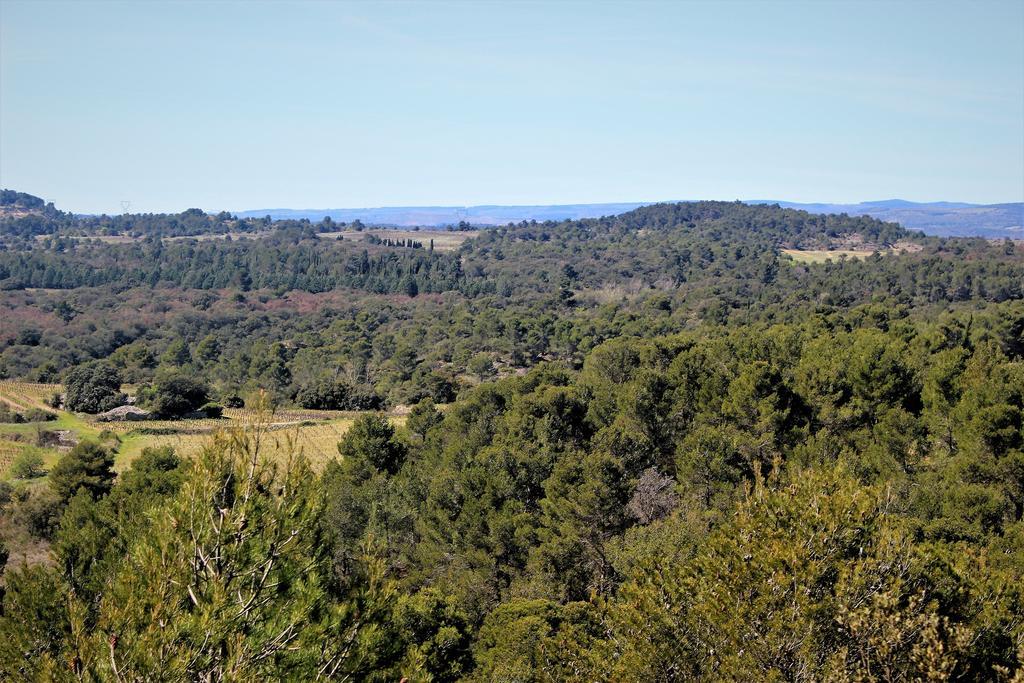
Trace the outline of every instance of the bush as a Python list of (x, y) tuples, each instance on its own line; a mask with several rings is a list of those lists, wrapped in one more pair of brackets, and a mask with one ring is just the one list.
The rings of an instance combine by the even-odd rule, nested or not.
[(45, 402), (49, 407), (56, 409), (60, 409), (63, 404), (63, 395), (59, 392), (54, 392)]
[(25, 422), (24, 416), (14, 411), (6, 404), (0, 403), (0, 423), (17, 424)]
[(383, 407), (383, 399), (374, 392), (372, 388), (363, 386), (359, 387), (343, 382), (327, 379), (322, 379), (312, 384), (303, 387), (296, 396), (296, 401), (301, 407), (309, 409), (332, 410), (376, 410)]
[(10, 476), (19, 479), (29, 479), (41, 476), (46, 472), (43, 468), (44, 462), (42, 454), (37, 450), (33, 448), (26, 448), (15, 457), (9, 471)]
[(338, 444), (337, 448), (343, 460), (353, 461), (353, 467), (358, 467), (363, 463), (369, 464), (375, 470), (393, 475), (398, 472), (405, 460), (407, 453), (405, 445), (395, 439), (395, 429), (385, 417), (378, 415), (364, 415), (357, 419)]
[(37, 422), (52, 421), (57, 419), (57, 415), (51, 412), (37, 408), (33, 408), (24, 413), (18, 413), (13, 410), (6, 404), (0, 404), (0, 423), (19, 424), (30, 422)]
[(223, 417), (223, 407), (219, 404), (211, 402), (203, 405), (199, 410), (205, 414), (207, 418), (217, 419)]
[(13, 513), (14, 523), (27, 530), (32, 537), (42, 539), (51, 539), (59, 526), (62, 509), (62, 502), (55, 493), (45, 487), (35, 487), (19, 500)]
[(121, 441), (120, 435), (108, 429), (104, 429), (99, 434), (97, 438), (100, 443), (115, 448)]
[(62, 440), (60, 432), (52, 430), (47, 430), (37, 427), (35, 437), (35, 445), (44, 448), (51, 447), (56, 447), (60, 445)]
[(121, 377), (114, 367), (101, 363), (76, 367), (69, 372), (65, 379), (65, 409), (73, 411), (93, 414), (106, 411), (123, 404), (125, 400), (124, 394), (120, 393)]
[(473, 356), (469, 361), (467, 365), (467, 371), (472, 374), (484, 379), (491, 377), (494, 373), (494, 365), (491, 356), (482, 352)]
[(320, 380), (312, 384), (302, 387), (296, 396), (296, 401), (302, 408), (313, 409), (340, 410), (342, 405), (347, 405), (350, 388), (347, 384), (328, 380)]
[(228, 408), (237, 409), (244, 408), (245, 404), (244, 400), (240, 397), (236, 395), (230, 395), (223, 400), (223, 405)]
[(384, 399), (380, 396), (376, 394), (372, 387), (354, 387), (350, 396), (348, 410), (356, 410), (360, 411), (373, 410), (380, 410), (386, 407)]
[(32, 408), (24, 415), (26, 422), (39, 422), (54, 421), (58, 418), (56, 414), (39, 408)]
[(429, 393), (429, 397), (436, 403), (449, 403), (455, 400), (456, 396), (455, 385), (447, 378), (436, 374), (432, 374), (427, 378), (426, 385), (426, 389)]

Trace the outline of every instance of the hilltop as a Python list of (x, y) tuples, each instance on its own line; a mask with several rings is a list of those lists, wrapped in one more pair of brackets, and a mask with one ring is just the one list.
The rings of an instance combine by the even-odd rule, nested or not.
[[(565, 221), (620, 215), (639, 208), (667, 202), (632, 202), (544, 205), (409, 206), (401, 207), (302, 209), (278, 208), (209, 213), (196, 208), (169, 214), (78, 215), (58, 211), (53, 205), (31, 194), (5, 189), (0, 196), (0, 233), (28, 235), (51, 234), (73, 230), (88, 234), (120, 235), (134, 233), (173, 236), (263, 231), (272, 221), (325, 223), (329, 232), (333, 225), (351, 224), (398, 228), (423, 227), (495, 227), (529, 221)], [(775, 205), (814, 214), (841, 214), (870, 217), (935, 236), (1024, 239), (1024, 202), (985, 205), (960, 202), (935, 202), (921, 203), (892, 199), (854, 204), (789, 202), (772, 200), (746, 200), (742, 202), (751, 205)]]
[[(463, 221), (477, 226), (495, 226), (524, 221), (575, 220), (620, 214), (656, 202), (622, 202), (612, 203), (545, 205), (410, 206), (398, 207), (315, 209), (263, 209), (236, 212), (239, 217), (270, 217), (276, 219), (305, 219), (318, 221), (329, 215), (335, 221), (359, 220), (369, 224), (403, 226), (434, 226), (453, 225)], [(896, 199), (852, 204), (822, 203), (803, 203), (769, 200), (745, 200), (750, 204), (776, 204), (817, 214), (847, 214), (853, 216), (868, 216), (938, 236), (980, 236), (990, 238), (1024, 239), (1024, 206), (1022, 202), (985, 205), (956, 202), (919, 203)]]

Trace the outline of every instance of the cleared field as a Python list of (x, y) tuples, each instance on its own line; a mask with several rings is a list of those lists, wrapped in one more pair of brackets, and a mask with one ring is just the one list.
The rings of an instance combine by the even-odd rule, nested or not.
[(46, 384), (18, 382), (3, 380), (0, 384), (0, 400), (17, 410), (22, 409), (38, 408), (49, 409), (44, 402), (50, 397), (61, 390), (61, 384)]
[[(117, 470), (125, 469), (146, 447), (172, 446), (181, 456), (191, 457), (199, 453), (217, 431), (240, 428), (250, 430), (260, 423), (267, 427), (267, 440), (264, 444), (264, 453), (272, 455), (300, 449), (314, 465), (322, 465), (337, 454), (336, 445), (360, 413), (298, 409), (282, 409), (267, 415), (260, 415), (255, 409), (225, 409), (223, 419), (151, 420), (125, 422), (93, 423), (94, 429), (110, 431), (117, 435), (120, 441), (117, 451)], [(404, 416), (393, 415), (389, 417), (395, 425), (404, 423)]]
[[(311, 424), (297, 424), (293, 426), (274, 426), (265, 434), (262, 449), (264, 454), (273, 456), (290, 452), (301, 452), (317, 467), (337, 456), (337, 443), (352, 424), (353, 419), (340, 419), (334, 421)], [(216, 430), (189, 433), (185, 431), (166, 434), (150, 434), (130, 433), (124, 436), (118, 449), (118, 467), (125, 467), (147, 447), (172, 446), (178, 454), (187, 457), (196, 456), (209, 441)], [(238, 424), (222, 424), (218, 428), (234, 427)]]
[(430, 240), (434, 240), (434, 250), (439, 251), (453, 251), (464, 242), (478, 235), (478, 231), (448, 231), (426, 230), (415, 231), (405, 230), (374, 229), (361, 231), (343, 231), (323, 233), (319, 234), (321, 239), (337, 239), (338, 236), (343, 236), (344, 240), (361, 241), (365, 239), (367, 235), (373, 235), (381, 239), (402, 240), (414, 240), (422, 243), (424, 248), (428, 247)]
[(52, 421), (14, 424), (10, 423), (0, 423), (0, 480), (8, 478), (8, 471), (15, 458), (26, 450), (33, 449), (43, 456), (44, 465), (47, 469), (53, 466), (62, 454), (61, 448), (50, 446), (39, 446), (41, 433), (58, 432), (74, 435), (75, 439), (97, 436), (98, 432), (84, 420), (70, 413), (53, 410), (44, 401), (61, 389), (60, 385), (16, 382), (0, 380), (0, 401), (16, 412), (23, 413), (34, 408), (40, 408), (56, 414), (58, 419)]
[[(141, 241), (142, 238), (136, 238), (129, 235), (90, 235), (86, 236), (78, 235), (63, 235), (62, 237), (66, 239), (71, 239), (79, 241), (85, 241), (94, 240), (106, 244), (129, 244), (137, 241)], [(40, 241), (50, 236), (47, 235), (39, 235), (36, 239)]]
[[(133, 236), (129, 234), (119, 234), (117, 235), (64, 235), (65, 238), (81, 241), (94, 240), (106, 244), (129, 244), (144, 241), (144, 236)], [(250, 232), (234, 232), (227, 233), (162, 237), (166, 241), (174, 241), (189, 240), (202, 241), (224, 239), (228, 237), (238, 239), (243, 237), (256, 238), (268, 233)], [(47, 235), (39, 235), (36, 240), (46, 239)]]
[[(241, 427), (249, 431), (259, 423), (267, 427), (264, 453), (271, 455), (293, 451), (302, 451), (314, 465), (322, 465), (337, 454), (336, 445), (360, 413), (352, 412), (293, 409), (282, 409), (264, 416), (252, 408), (226, 409), (222, 419), (164, 420), (151, 420), (124, 422), (99, 422), (94, 418), (48, 408), (43, 401), (62, 389), (59, 385), (1, 381), (0, 386), (0, 399), (19, 412), (34, 407), (42, 407), (57, 414), (57, 421), (22, 424), (0, 424), (0, 479), (8, 478), (8, 471), (13, 460), (27, 448), (35, 448), (39, 430), (65, 432), (73, 442), (85, 438), (97, 438), (106, 431), (117, 437), (115, 469), (122, 471), (147, 447), (171, 446), (182, 456), (191, 457), (199, 453), (217, 431)], [(51, 467), (67, 448), (48, 447), (41, 450), (47, 467)], [(404, 424), (404, 415), (392, 414), (388, 418), (397, 425)]]
[(808, 250), (782, 249), (782, 253), (791, 257), (794, 261), (802, 263), (823, 263), (830, 260), (837, 260), (842, 256), (849, 258), (863, 259), (874, 253), (874, 250)]
[[(438, 251), (452, 251), (465, 241), (478, 235), (479, 231), (414, 230), (384, 229), (379, 228), (360, 231), (347, 230), (319, 233), (319, 238), (325, 240), (337, 239), (340, 235), (347, 241), (362, 241), (370, 234), (382, 239), (401, 240), (412, 240), (422, 242), (425, 249), (429, 244), (430, 240), (434, 240), (434, 248)], [(198, 241), (222, 240), (229, 236), (232, 240), (244, 239), (258, 239), (274, 233), (271, 231), (249, 232), (163, 237), (165, 241), (193, 240)], [(65, 236), (75, 240), (94, 240), (107, 244), (129, 244), (143, 241), (144, 237), (134, 237), (130, 235), (99, 235), (95, 236)], [(38, 241), (43, 239), (47, 236), (37, 236)]]
[(0, 472), (6, 472), (10, 467), (16, 456), (22, 452), (24, 444), (17, 442), (10, 441), (0, 438)]

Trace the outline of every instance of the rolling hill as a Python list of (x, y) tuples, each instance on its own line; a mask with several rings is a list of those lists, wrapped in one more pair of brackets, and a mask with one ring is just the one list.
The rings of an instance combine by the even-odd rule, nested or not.
[[(456, 224), (463, 221), (476, 225), (500, 225), (527, 220), (573, 220), (620, 214), (652, 202), (509, 206), (505, 205), (451, 206), (428, 206), (316, 209), (262, 209), (237, 212), (240, 217), (260, 217), (268, 215), (275, 219), (307, 219), (317, 221), (328, 215), (335, 221), (349, 222), (357, 219), (368, 224), (401, 226), (432, 226)], [(868, 216), (938, 236), (978, 236), (992, 238), (1024, 239), (1024, 202), (984, 205), (959, 202), (939, 202), (919, 203), (896, 199), (853, 204), (801, 203), (767, 200), (746, 200), (750, 204), (778, 204), (783, 207), (800, 209), (817, 214), (834, 214), (845, 213), (852, 216)]]

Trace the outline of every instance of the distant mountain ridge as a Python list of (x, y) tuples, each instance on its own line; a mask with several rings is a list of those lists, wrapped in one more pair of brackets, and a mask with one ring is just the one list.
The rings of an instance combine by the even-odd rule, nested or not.
[[(563, 221), (619, 215), (638, 208), (655, 204), (679, 203), (675, 200), (663, 202), (632, 202), (542, 205), (412, 206), (398, 207), (319, 209), (265, 209), (234, 212), (239, 218), (307, 219), (316, 223), (328, 216), (334, 221), (347, 223), (358, 220), (365, 224), (397, 227), (454, 225), (464, 222), (479, 226), (496, 226), (525, 221)], [(803, 203), (772, 200), (744, 200), (747, 205), (773, 204), (814, 214), (845, 214), (851, 216), (867, 216), (935, 236), (950, 237), (972, 237), (1024, 239), (1024, 202), (993, 204), (987, 205), (945, 201), (921, 203), (898, 199), (890, 199), (853, 204), (825, 203)], [(25, 234), (42, 234), (48, 231), (42, 223), (75, 220), (75, 214), (60, 211), (36, 196), (3, 188), (0, 192), (0, 222), (21, 225)], [(188, 222), (208, 215), (197, 209), (191, 209), (180, 214)], [(138, 214), (149, 218), (174, 217), (179, 214)], [(232, 212), (222, 212), (216, 215), (217, 220), (232, 220)], [(39, 226), (26, 225), (35, 221)], [(90, 215), (79, 214), (80, 219)]]
[(336, 221), (350, 222), (357, 219), (365, 223), (404, 227), (417, 225), (423, 226), (453, 225), (463, 221), (479, 225), (503, 225), (524, 220), (558, 220), (592, 218), (608, 215), (617, 215), (655, 202), (632, 202), (626, 203), (571, 204), (559, 205), (480, 205), (463, 207), (459, 206), (424, 206), (293, 210), (289, 209), (269, 209), (236, 212), (239, 217), (260, 217), (268, 215), (275, 219), (306, 219), (317, 222), (327, 215)]
[(1015, 239), (1024, 239), (1024, 202), (984, 205), (956, 202), (940, 202), (918, 203), (896, 199), (852, 204), (806, 204), (787, 202), (747, 202), (752, 203), (777, 203), (783, 207), (800, 209), (813, 213), (846, 213), (851, 216), (866, 215), (885, 221), (896, 222), (906, 228), (920, 230), (930, 235), (941, 236), (978, 236), (990, 238), (1008, 237)]
[[(359, 219), (362, 223), (402, 227), (455, 225), (462, 221), (478, 225), (502, 225), (532, 220), (542, 221), (592, 218), (623, 213), (639, 207), (662, 202), (621, 202), (613, 203), (542, 205), (413, 206), (397, 207), (319, 209), (265, 209), (236, 212), (239, 217), (258, 217), (269, 215), (275, 219), (306, 219), (318, 221), (329, 215), (334, 221), (349, 222)], [(920, 203), (896, 199), (850, 204), (820, 203), (803, 203), (769, 200), (745, 200), (746, 204), (776, 204), (817, 214), (844, 213), (853, 216), (869, 216), (886, 221), (896, 222), (908, 229), (920, 230), (930, 235), (1024, 239), (1024, 202), (985, 205), (960, 202), (936, 202)]]

